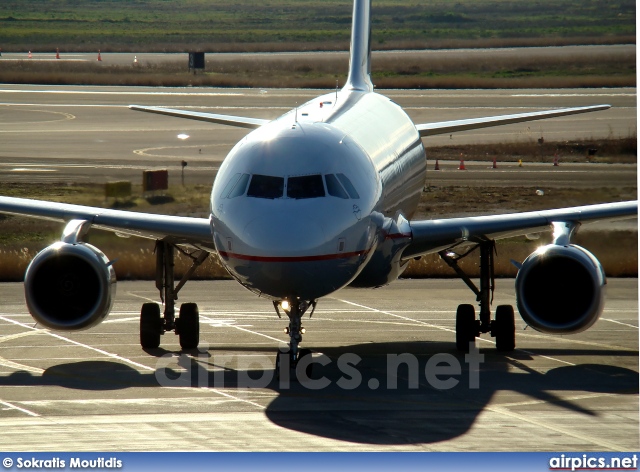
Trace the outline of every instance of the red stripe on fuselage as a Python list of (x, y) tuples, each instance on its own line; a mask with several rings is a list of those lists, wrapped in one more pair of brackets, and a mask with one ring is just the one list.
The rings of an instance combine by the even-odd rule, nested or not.
[(341, 259), (345, 259), (362, 256), (368, 253), (367, 250), (353, 252), (329, 254), (310, 256), (297, 256), (293, 257), (281, 256), (261, 256), (249, 255), (219, 251), (220, 256), (227, 258), (232, 258), (242, 260), (262, 262), (304, 262), (321, 261)]
[(388, 234), (384, 234), (384, 238), (387, 239), (394, 239), (411, 238), (413, 234), (409, 233), (395, 233), (391, 234), (387, 233)]

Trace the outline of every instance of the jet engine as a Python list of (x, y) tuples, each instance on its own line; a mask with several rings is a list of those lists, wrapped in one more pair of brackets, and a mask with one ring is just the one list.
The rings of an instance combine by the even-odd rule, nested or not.
[(603, 310), (605, 277), (601, 264), (591, 253), (579, 246), (571, 244), (564, 245), (550, 244), (537, 250), (524, 261), (516, 277), (516, 293), (518, 310), (526, 323), (537, 331), (553, 334), (567, 334), (580, 332), (587, 329), (596, 322)]
[(90, 328), (102, 322), (110, 311), (115, 294), (116, 284), (115, 272), (107, 257), (98, 249), (90, 244), (57, 242), (38, 253), (27, 268), (24, 285), (26, 301), (30, 313), (38, 323), (51, 329), (72, 331)]

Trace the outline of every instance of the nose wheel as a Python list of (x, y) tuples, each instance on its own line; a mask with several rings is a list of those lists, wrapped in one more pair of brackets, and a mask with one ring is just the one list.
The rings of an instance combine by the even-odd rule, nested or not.
[[(313, 316), (317, 301), (308, 302), (294, 299), (290, 302), (274, 302), (274, 306), (279, 317), (281, 317), (281, 308), (289, 318), (289, 325), (285, 329), (285, 333), (289, 335), (289, 344), (287, 350), (278, 352), (276, 358), (275, 367), (276, 379), (284, 378), (286, 371), (293, 371), (298, 375), (298, 364), (306, 357), (312, 355), (311, 350), (307, 349), (300, 349), (299, 346), (302, 341), (302, 336), (306, 331), (302, 324), (302, 317), (309, 307), (313, 307), (309, 317)], [(311, 377), (312, 369), (312, 363), (305, 366), (305, 373), (307, 378)]]

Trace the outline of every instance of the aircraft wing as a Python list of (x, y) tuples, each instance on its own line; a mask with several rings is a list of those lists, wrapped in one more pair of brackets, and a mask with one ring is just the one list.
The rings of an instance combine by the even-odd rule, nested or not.
[(467, 242), (476, 242), (510, 237), (552, 230), (554, 223), (568, 223), (579, 224), (605, 220), (623, 219), (636, 217), (638, 213), (638, 201), (629, 201), (549, 210), (509, 214), (416, 221), (410, 222), (412, 237), (412, 241), (403, 252), (402, 257), (405, 260), (425, 254), (436, 252)]
[(189, 244), (204, 248), (214, 249), (213, 244), (212, 228), (208, 219), (143, 213), (86, 206), (10, 197), (0, 197), (0, 213), (26, 216), (62, 222), (67, 222), (73, 220), (87, 220), (93, 227), (114, 232), (125, 235), (154, 239), (164, 239), (179, 244)]
[(609, 109), (611, 105), (596, 105), (592, 106), (560, 109), (527, 113), (495, 116), (430, 123), (415, 125), (421, 137), (431, 136), (488, 127), (531, 121), (550, 118)]
[(255, 129), (271, 121), (263, 119), (216, 114), (207, 113), (157, 107), (153, 107), (130, 105), (129, 108), (133, 110), (159, 114), (202, 121), (233, 126), (242, 128)]

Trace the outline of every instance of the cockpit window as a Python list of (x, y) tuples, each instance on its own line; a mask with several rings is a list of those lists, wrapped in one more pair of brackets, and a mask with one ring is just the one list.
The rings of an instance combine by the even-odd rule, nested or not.
[(287, 197), (295, 199), (304, 199), (322, 197), (326, 196), (321, 175), (307, 175), (309, 176), (289, 177), (287, 181)]
[(349, 197), (347, 193), (343, 188), (334, 174), (326, 174), (325, 177), (326, 184), (329, 195), (340, 198), (344, 199), (348, 199)]
[(227, 198), (228, 195), (230, 191), (238, 180), (241, 175), (240, 173), (236, 173), (227, 183), (224, 188), (221, 194), (221, 198)]
[(278, 177), (254, 174), (249, 185), (247, 196), (251, 197), (273, 199), (278, 198), (282, 198), (284, 189), (284, 177)]
[(237, 181), (237, 182), (230, 192), (227, 198), (234, 198), (239, 196), (244, 195), (250, 176), (249, 174), (242, 174), (242, 175)]
[(352, 199), (358, 199), (360, 198), (358, 193), (348, 177), (341, 173), (337, 173), (339, 174), (336, 174), (338, 178)]

